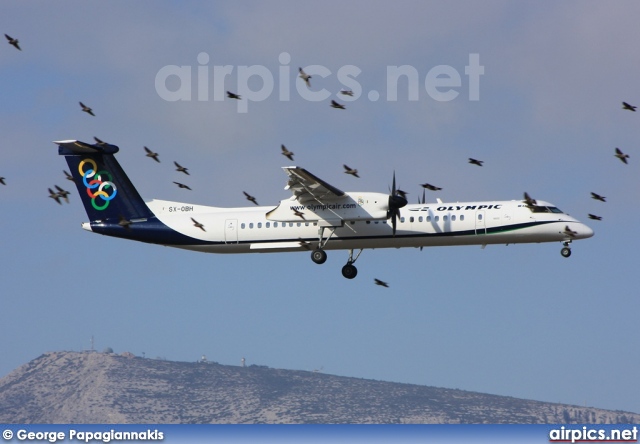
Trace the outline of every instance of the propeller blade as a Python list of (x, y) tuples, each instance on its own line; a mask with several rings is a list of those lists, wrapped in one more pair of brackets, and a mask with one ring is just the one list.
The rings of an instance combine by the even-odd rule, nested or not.
[(395, 236), (397, 227), (397, 220), (400, 215), (399, 209), (403, 207), (408, 203), (404, 193), (399, 193), (396, 187), (396, 183), (395, 170), (393, 176), (391, 193), (388, 200), (388, 218), (391, 218), (393, 235)]
[(394, 195), (396, 194), (396, 181), (395, 172), (394, 170), (393, 175), (392, 190), (391, 194)]
[(392, 231), (394, 237), (396, 233), (397, 219), (397, 210), (393, 210), (391, 215), (392, 223)]

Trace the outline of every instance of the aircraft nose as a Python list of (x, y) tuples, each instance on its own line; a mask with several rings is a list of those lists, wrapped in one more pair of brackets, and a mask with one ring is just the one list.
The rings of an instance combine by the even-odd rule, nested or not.
[(594, 235), (594, 231), (588, 226), (584, 224), (580, 224), (580, 225), (577, 231), (578, 231), (578, 236), (581, 238), (589, 238), (593, 236)]

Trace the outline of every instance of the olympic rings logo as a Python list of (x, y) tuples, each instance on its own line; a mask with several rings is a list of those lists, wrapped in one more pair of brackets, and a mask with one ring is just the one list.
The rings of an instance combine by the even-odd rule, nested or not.
[[(79, 173), (82, 177), (83, 183), (86, 187), (88, 196), (92, 199), (91, 203), (94, 208), (99, 211), (105, 210), (108, 206), (110, 201), (117, 195), (117, 188), (113, 182), (111, 174), (105, 170), (97, 171), (97, 165), (95, 161), (91, 159), (83, 159), (79, 164), (78, 169)], [(87, 164), (90, 168), (84, 171)], [(97, 202), (98, 198), (104, 203)], [(103, 180), (103, 177), (108, 178), (108, 180)]]

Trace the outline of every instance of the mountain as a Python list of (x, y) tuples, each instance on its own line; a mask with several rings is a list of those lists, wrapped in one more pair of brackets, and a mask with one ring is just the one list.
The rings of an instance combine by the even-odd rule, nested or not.
[(0, 380), (0, 423), (132, 423), (136, 424), (173, 423), (640, 423), (640, 414), (549, 403), (449, 389), (336, 376), (315, 372), (273, 369), (261, 366), (238, 367), (209, 363), (188, 363), (136, 357), (129, 353), (122, 354), (86, 352), (49, 352), (18, 368)]

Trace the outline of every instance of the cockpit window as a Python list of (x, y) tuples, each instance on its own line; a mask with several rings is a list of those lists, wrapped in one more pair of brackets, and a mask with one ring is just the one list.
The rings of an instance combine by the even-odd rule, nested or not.
[(535, 213), (555, 213), (559, 214), (563, 213), (559, 208), (555, 207), (537, 206), (538, 205), (529, 207), (532, 212)]
[(530, 208), (533, 213), (546, 213), (550, 212), (548, 208), (543, 206), (531, 206)]

